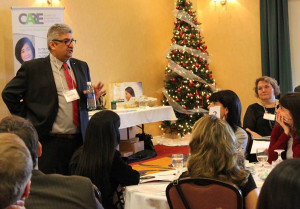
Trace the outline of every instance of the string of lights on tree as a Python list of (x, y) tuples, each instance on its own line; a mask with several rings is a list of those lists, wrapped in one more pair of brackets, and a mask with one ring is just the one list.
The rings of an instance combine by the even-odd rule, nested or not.
[(187, 0), (177, 0), (176, 9), (173, 13), (176, 18), (173, 34), (172, 42), (167, 56), (168, 64), (165, 70), (165, 85), (163, 89), (164, 98), (163, 105), (171, 105), (173, 108), (178, 119), (176, 122), (166, 121), (163, 122), (160, 127), (166, 133), (177, 134), (183, 136), (186, 134), (191, 132), (193, 124), (203, 115), (203, 112), (207, 112), (207, 107), (209, 104), (209, 98), (215, 89), (214, 87), (215, 81), (212, 77), (212, 73), (209, 69), (209, 64), (208, 62), (210, 58), (205, 43), (201, 34), (201, 30), (198, 26), (199, 24), (196, 17), (195, 11), (192, 11), (192, 3)]

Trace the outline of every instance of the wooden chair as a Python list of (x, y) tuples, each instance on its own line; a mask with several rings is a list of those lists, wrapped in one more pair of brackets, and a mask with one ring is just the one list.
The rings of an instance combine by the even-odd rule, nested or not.
[(227, 183), (221, 181), (208, 178), (182, 178), (174, 181), (167, 186), (166, 193), (167, 198), (170, 209), (243, 209), (243, 199), (241, 191), (233, 184)]

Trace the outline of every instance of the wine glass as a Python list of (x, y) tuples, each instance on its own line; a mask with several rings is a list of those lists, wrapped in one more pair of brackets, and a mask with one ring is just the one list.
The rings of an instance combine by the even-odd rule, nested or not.
[(181, 170), (183, 166), (184, 161), (183, 154), (172, 154), (172, 166), (175, 168), (176, 172), (176, 177), (180, 177), (179, 176), (181, 172)]
[(283, 161), (282, 156), (281, 158), (281, 153), (286, 150), (283, 149), (275, 149), (277, 150), (273, 150), (278, 153), (278, 157), (276, 161), (275, 160), (275, 165), (277, 165)]
[(261, 163), (262, 167), (264, 167), (264, 163), (267, 162), (268, 159), (267, 150), (266, 148), (259, 147), (261, 148), (257, 148), (256, 150), (256, 154), (257, 160)]

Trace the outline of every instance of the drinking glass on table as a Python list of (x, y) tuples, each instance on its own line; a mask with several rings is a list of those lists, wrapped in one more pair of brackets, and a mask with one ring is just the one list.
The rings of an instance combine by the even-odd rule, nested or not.
[(286, 150), (283, 149), (277, 149), (273, 151), (278, 153), (278, 157), (276, 161), (275, 160), (275, 165), (277, 165), (283, 161), (282, 156), (281, 158), (281, 153)]
[(256, 155), (257, 159), (261, 164), (263, 168), (268, 159), (267, 149), (265, 148), (257, 148), (256, 151)]
[(175, 168), (176, 172), (176, 178), (178, 178), (181, 173), (182, 167), (183, 169), (184, 159), (183, 154), (172, 154), (172, 166)]

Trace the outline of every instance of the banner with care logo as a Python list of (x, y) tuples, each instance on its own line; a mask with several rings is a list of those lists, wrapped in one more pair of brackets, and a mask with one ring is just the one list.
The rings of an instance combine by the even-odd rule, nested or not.
[(36, 58), (44, 57), (48, 55), (49, 51), (47, 45), (47, 32), (50, 26), (57, 23), (64, 23), (64, 7), (12, 7), (12, 21), (13, 43), (14, 60), (14, 64), (15, 74), (23, 62)]

